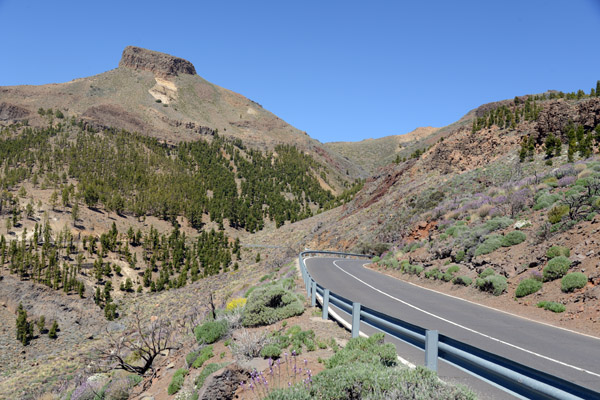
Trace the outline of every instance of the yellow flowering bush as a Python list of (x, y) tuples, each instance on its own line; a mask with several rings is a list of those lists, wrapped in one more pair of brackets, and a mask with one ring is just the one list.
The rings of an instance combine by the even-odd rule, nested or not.
[(246, 305), (247, 299), (245, 298), (235, 298), (233, 299), (227, 303), (226, 308), (227, 311), (232, 311), (238, 308), (242, 308)]

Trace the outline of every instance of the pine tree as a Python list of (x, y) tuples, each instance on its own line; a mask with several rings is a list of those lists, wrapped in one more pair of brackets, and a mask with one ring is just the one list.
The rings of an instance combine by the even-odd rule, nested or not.
[(46, 316), (42, 315), (37, 322), (37, 326), (40, 333), (44, 333), (45, 329), (45, 317)]
[(57, 322), (58, 321), (54, 320), (52, 325), (48, 333), (48, 337), (52, 339), (56, 339), (57, 337), (57, 332), (59, 327)]
[(17, 310), (16, 327), (16, 337), (24, 346), (29, 344), (29, 343), (33, 337), (33, 324), (27, 320), (27, 313), (20, 302)]

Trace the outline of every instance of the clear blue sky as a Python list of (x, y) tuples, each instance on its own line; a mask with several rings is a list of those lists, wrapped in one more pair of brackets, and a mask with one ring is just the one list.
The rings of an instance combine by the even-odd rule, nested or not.
[(40, 1), (0, 0), (0, 35), (2, 42), (0, 69), (0, 86), (62, 82), (116, 68), (125, 45), (134, 45), (168, 53), (191, 61), (200, 75), (211, 82), (245, 95), (320, 141), (352, 140), (406, 133), (419, 126), (444, 126), (456, 120), (469, 110), (483, 103), (551, 89), (571, 91), (581, 88), (588, 91), (600, 77), (600, 0), (410, 1), (337, 1), (333, 0), (217, 1)]

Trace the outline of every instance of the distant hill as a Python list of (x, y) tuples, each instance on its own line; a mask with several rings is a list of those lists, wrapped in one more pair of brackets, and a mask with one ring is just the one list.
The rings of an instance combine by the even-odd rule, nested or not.
[(427, 138), (437, 132), (440, 128), (428, 127), (420, 127), (408, 133), (401, 135), (393, 135), (375, 139), (367, 139), (357, 142), (334, 142), (326, 143), (325, 147), (340, 154), (359, 166), (369, 173), (373, 173), (379, 167), (389, 164), (395, 160), (398, 155), (405, 157), (406, 149), (411, 148), (416, 144), (421, 143)]

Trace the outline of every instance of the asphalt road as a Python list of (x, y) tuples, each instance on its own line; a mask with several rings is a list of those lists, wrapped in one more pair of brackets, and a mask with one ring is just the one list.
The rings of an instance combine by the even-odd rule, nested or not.
[[(600, 339), (533, 321), (410, 284), (364, 268), (364, 260), (325, 258), (309, 258), (304, 260), (312, 277), (321, 285), (340, 295), (361, 303), (365, 306), (427, 329), (435, 329), (444, 335), (533, 368), (593, 390), (600, 393)], [(422, 354), (416, 363), (423, 365)], [(407, 357), (415, 359), (414, 354)], [(496, 398), (497, 394), (489, 396)]]

